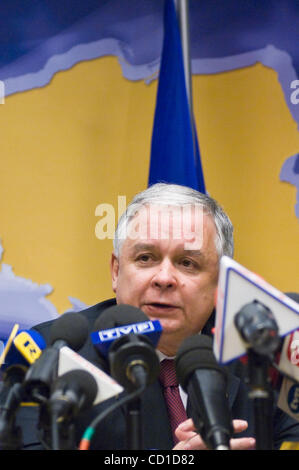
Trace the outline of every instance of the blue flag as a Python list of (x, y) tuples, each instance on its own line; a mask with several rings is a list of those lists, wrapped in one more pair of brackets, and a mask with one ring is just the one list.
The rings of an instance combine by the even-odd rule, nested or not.
[(173, 0), (166, 0), (164, 14), (164, 36), (160, 70), (152, 138), (151, 156), (148, 185), (160, 182), (174, 183), (191, 187), (205, 193), (205, 185), (202, 170), (194, 120), (190, 114), (186, 87), (181, 40), (176, 13)]

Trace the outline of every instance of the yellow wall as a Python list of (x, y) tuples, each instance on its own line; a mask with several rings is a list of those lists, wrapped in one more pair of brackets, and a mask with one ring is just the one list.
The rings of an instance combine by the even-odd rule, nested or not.
[[(115, 58), (106, 57), (93, 61), (80, 63), (68, 71), (58, 73), (47, 87), (7, 97), (4, 105), (0, 105), (0, 150), (1, 160), (0, 183), (0, 236), (4, 250), (2, 261), (12, 266), (16, 275), (28, 278), (38, 283), (48, 283), (55, 289), (48, 298), (61, 313), (70, 307), (68, 296), (73, 296), (88, 304), (93, 304), (112, 295), (108, 265), (112, 246), (111, 240), (98, 240), (95, 235), (96, 218), (95, 209), (100, 203), (109, 203), (117, 206), (117, 195), (125, 195), (128, 202), (136, 192), (145, 188), (147, 183), (151, 136), (156, 96), (157, 82), (147, 85), (142, 82), (129, 82), (122, 77), (120, 66)], [(294, 186), (279, 181), (279, 173), (285, 159), (299, 151), (299, 139), (297, 127), (288, 110), (275, 72), (258, 64), (246, 69), (210, 76), (193, 76), (193, 99), (202, 159), (207, 188), (210, 194), (222, 203), (235, 225), (237, 261), (260, 274), (281, 290), (299, 290), (298, 270), (299, 258), (299, 225), (294, 212), (296, 190)]]
[(299, 135), (296, 123), (292, 117), (286, 103), (275, 71), (259, 64), (245, 69), (217, 75), (196, 77), (194, 84), (194, 103), (205, 177), (210, 194), (221, 202), (233, 221), (235, 228), (235, 259), (260, 275), (282, 291), (299, 291), (299, 222), (295, 215), (296, 187), (279, 180), (280, 171), (285, 160), (299, 151)]

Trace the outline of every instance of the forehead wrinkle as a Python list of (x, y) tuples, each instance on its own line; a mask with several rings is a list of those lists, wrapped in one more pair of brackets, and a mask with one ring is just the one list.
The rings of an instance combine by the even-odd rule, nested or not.
[(151, 250), (156, 249), (155, 245), (152, 243), (140, 243), (140, 242), (130, 247), (130, 251), (133, 251), (133, 253), (137, 253), (138, 251), (147, 250)]
[(204, 257), (204, 253), (200, 250), (192, 250), (184, 249), (183, 251), (184, 253), (190, 255), (188, 256), (200, 257), (200, 258)]
[[(141, 251), (154, 251), (156, 252), (160, 250), (160, 247), (155, 245), (154, 243), (145, 243), (139, 242), (129, 248), (129, 250), (130, 254), (134, 255)], [(180, 246), (176, 246), (174, 250), (174, 253), (181, 255), (186, 255), (191, 256), (197, 258), (203, 258), (205, 257), (204, 253), (200, 250), (191, 250), (185, 249)]]

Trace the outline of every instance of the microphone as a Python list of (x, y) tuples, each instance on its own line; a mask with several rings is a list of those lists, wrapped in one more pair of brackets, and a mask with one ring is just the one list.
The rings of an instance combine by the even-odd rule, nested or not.
[(247, 354), (248, 345), (253, 346), (260, 353), (272, 354), (279, 344), (278, 335), (282, 338), (299, 328), (299, 304), (290, 296), (279, 291), (257, 275), (227, 256), (221, 256), (219, 278), (217, 291), (215, 331), (213, 348), (217, 361), (221, 364), (226, 364)]
[(44, 443), (50, 440), (50, 445), (52, 450), (70, 450), (74, 449), (75, 443), (75, 429), (74, 420), (80, 412), (86, 410), (92, 406), (98, 391), (98, 386), (93, 376), (87, 371), (80, 369), (74, 369), (58, 377), (52, 385), (51, 390), (50, 397), (46, 404), (42, 406), (41, 413), (42, 413), (41, 420), (43, 423), (44, 439)]
[(8, 391), (13, 384), (22, 382), (29, 366), (34, 363), (37, 358), (41, 355), (42, 351), (47, 346), (43, 338), (38, 332), (30, 330), (20, 330), (18, 333), (18, 325), (16, 325), (7, 341), (4, 348), (5, 352), (2, 359), (3, 363), (1, 367), (2, 375), (2, 387), (0, 397), (0, 403), (2, 403)]
[(94, 325), (94, 332), (91, 333), (91, 339), (98, 352), (104, 356), (108, 356), (110, 367), (110, 373), (123, 387), (129, 390), (151, 384), (158, 376), (160, 367), (158, 358), (155, 349), (161, 334), (162, 329), (159, 321), (150, 321), (143, 311), (136, 307), (124, 304), (110, 307), (99, 316)]
[(88, 336), (88, 323), (86, 318), (81, 313), (70, 313), (64, 314), (53, 322), (50, 332), (50, 346), (45, 349), (41, 355), (28, 370), (24, 380), (24, 387), (26, 395), (31, 399), (41, 403), (45, 401), (49, 396), (51, 385), (56, 378), (59, 360), (59, 354), (60, 350), (63, 346), (67, 346), (76, 351), (80, 349), (84, 344)]
[(175, 361), (177, 378), (183, 389), (187, 392), (192, 408), (192, 418), (195, 426), (208, 447), (213, 450), (229, 450), (230, 446), (229, 442), (233, 432), (232, 419), (228, 403), (227, 388), (227, 374), (226, 369), (218, 364), (212, 350), (212, 340), (207, 336), (199, 334), (188, 338), (180, 345)]
[(274, 354), (279, 348), (281, 341), (280, 341), (278, 325), (272, 312), (267, 306), (257, 300), (253, 300), (253, 301), (243, 306), (236, 314), (234, 318), (234, 323), (241, 336), (251, 349), (252, 348), (256, 353), (269, 357), (271, 360)]
[(15, 365), (16, 364), (20, 364), (26, 366), (33, 364), (39, 357), (44, 349), (46, 348), (46, 343), (44, 339), (37, 331), (33, 330), (19, 330), (15, 336), (9, 341), (5, 344), (9, 343), (9, 347), (7, 351), (2, 365), (1, 370), (6, 370)]
[(88, 372), (82, 369), (74, 369), (58, 377), (51, 387), (51, 394), (48, 403), (49, 408), (59, 421), (73, 418), (78, 415), (79, 411), (87, 410), (93, 403), (96, 397), (98, 390), (98, 386), (93, 376)]
[(60, 349), (58, 371), (58, 377), (68, 372), (70, 372), (76, 369), (81, 369), (90, 373), (97, 383), (98, 391), (95, 400), (95, 404), (98, 404), (116, 395), (119, 395), (123, 391), (123, 387), (119, 384), (110, 376), (98, 367), (68, 347), (66, 345)]
[(22, 435), (21, 428), (15, 424), (15, 414), (20, 404), (24, 397), (23, 388), (23, 380), (29, 365), (33, 363), (40, 355), (45, 347), (45, 343), (42, 337), (39, 333), (25, 330), (21, 330), (17, 335), (18, 325), (15, 325), (6, 343), (4, 355), (1, 362), (6, 361), (2, 365), (3, 374), (2, 381), (2, 387), (0, 397), (1, 406), (0, 407), (0, 450), (14, 450), (22, 447)]
[(123, 304), (108, 308), (99, 316), (94, 325), (95, 333), (91, 333), (91, 338), (99, 354), (108, 355), (111, 376), (129, 392), (126, 410), (127, 442), (127, 448), (131, 450), (138, 450), (143, 449), (143, 435), (142, 422), (140, 410), (141, 406), (140, 396), (146, 386), (151, 384), (157, 379), (160, 369), (159, 360), (155, 348), (161, 333), (161, 325), (150, 321), (143, 311), (133, 306)]
[(156, 347), (160, 338), (162, 331), (161, 323), (157, 320), (151, 321), (144, 313), (141, 309), (125, 304), (121, 304), (107, 309), (101, 314), (95, 323), (94, 328), (95, 331), (91, 333), (91, 338), (93, 344), (100, 354), (107, 358), (110, 346), (114, 341), (122, 336), (130, 334), (140, 335), (144, 335), (150, 340), (154, 347)]

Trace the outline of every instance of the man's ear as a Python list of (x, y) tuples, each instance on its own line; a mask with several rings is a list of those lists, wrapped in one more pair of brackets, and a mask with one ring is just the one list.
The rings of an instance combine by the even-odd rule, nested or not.
[(111, 277), (112, 281), (112, 288), (115, 293), (116, 291), (118, 278), (119, 268), (119, 261), (115, 254), (113, 252), (112, 254), (110, 264)]

